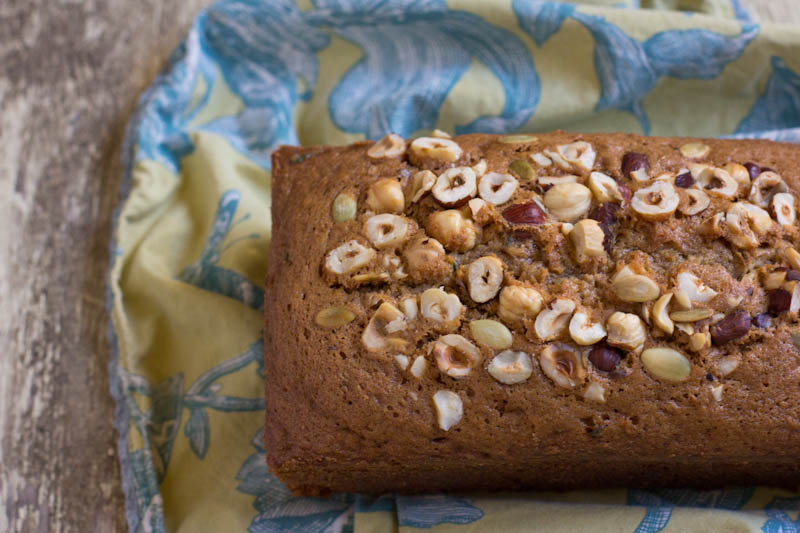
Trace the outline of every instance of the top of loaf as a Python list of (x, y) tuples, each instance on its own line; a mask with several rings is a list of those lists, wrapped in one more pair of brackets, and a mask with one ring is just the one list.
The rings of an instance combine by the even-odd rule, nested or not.
[[(683, 441), (678, 428), (694, 439), (711, 429), (735, 441), (736, 426), (757, 398), (777, 440), (800, 428), (796, 410), (787, 408), (791, 389), (796, 409), (800, 359), (791, 337), (800, 311), (800, 239), (795, 214), (798, 185), (798, 146), (760, 141), (711, 140), (555, 132), (546, 134), (437, 136), (406, 141), (395, 135), (346, 147), (280, 148), (273, 156), (273, 204), (274, 238), (268, 284), (268, 342), (277, 350), (305, 341), (320, 367), (336, 374), (335, 383), (314, 385), (341, 407), (342, 400), (356, 406), (349, 415), (331, 407), (341, 439), (340, 419), (359, 418), (345, 424), (363, 437), (365, 426), (399, 423), (417, 436), (402, 439), (404, 446), (439, 438), (486, 449), (504, 426), (538, 428), (539, 435), (559, 435), (575, 441), (629, 439), (632, 447), (651, 445), (654, 439)], [(274, 311), (287, 303), (291, 311), (282, 319)], [(664, 412), (675, 414), (675, 424), (663, 422)], [(560, 423), (545, 420), (550, 413), (559, 413)], [(307, 378), (297, 378), (297, 387), (309, 387)], [(303, 333), (295, 338), (289, 331), (301, 327)]]

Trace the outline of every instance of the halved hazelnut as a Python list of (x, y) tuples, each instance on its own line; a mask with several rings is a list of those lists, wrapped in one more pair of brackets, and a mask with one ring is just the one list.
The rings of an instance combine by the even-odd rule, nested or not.
[(325, 268), (332, 273), (337, 274), (344, 274), (352, 272), (368, 264), (374, 260), (378, 253), (374, 249), (365, 247), (356, 240), (351, 240), (330, 251), (326, 257), (325, 264)]
[(548, 167), (552, 165), (552, 160), (540, 152), (530, 154), (530, 159), (540, 166), (544, 167)]
[(448, 293), (439, 288), (430, 288), (423, 292), (420, 298), (420, 312), (423, 317), (438, 323), (448, 329), (453, 329), (458, 326), (464, 307), (461, 303), (457, 295)]
[(699, 187), (709, 194), (715, 196), (727, 199), (732, 199), (737, 196), (739, 185), (725, 170), (719, 168), (709, 167), (705, 167), (695, 178)]
[(575, 309), (575, 304), (572, 300), (560, 298), (551, 303), (548, 309), (539, 312), (535, 320), (534, 329), (536, 336), (543, 341), (551, 340), (557, 338), (567, 327), (571, 317)]
[(795, 202), (794, 196), (790, 193), (786, 192), (787, 193), (776, 193), (773, 197), (771, 203), (771, 208), (777, 222), (782, 226), (790, 226), (794, 225), (796, 219)]
[(374, 144), (367, 150), (368, 157), (373, 158), (396, 157), (400, 157), (405, 153), (406, 147), (405, 140), (397, 134), (389, 133)]
[(489, 347), (495, 350), (504, 350), (511, 347), (513, 340), (513, 336), (506, 326), (496, 320), (486, 319), (479, 319), (470, 322), (470, 330), (473, 338), (479, 343)]
[(674, 332), (674, 323), (670, 318), (668, 312), (668, 306), (673, 296), (673, 293), (666, 293), (659, 298), (655, 303), (652, 310), (653, 321), (658, 328), (670, 335)]
[(447, 170), (438, 177), (432, 189), (433, 196), (443, 205), (447, 207), (457, 207), (466, 203), (470, 198), (474, 197), (477, 191), (477, 179), (473, 170), (469, 167), (455, 167)]
[(451, 139), (452, 137), (450, 134), (442, 130), (437, 128), (436, 130), (435, 128), (431, 134), (431, 137), (443, 139)]
[(429, 170), (423, 170), (414, 174), (414, 175), (408, 182), (408, 187), (407, 194), (405, 195), (408, 205), (418, 202), (423, 196), (433, 188), (437, 178), (435, 174)]
[(606, 325), (608, 336), (607, 340), (608, 344), (630, 351), (636, 351), (642, 347), (646, 339), (646, 332), (644, 324), (638, 315), (616, 311), (608, 319)]
[(680, 147), (680, 151), (683, 156), (689, 158), (697, 159), (706, 157), (710, 151), (710, 147), (704, 143), (696, 142), (691, 142), (685, 144)]
[(515, 384), (524, 382), (531, 376), (533, 368), (530, 357), (527, 353), (516, 351), (507, 350), (501, 352), (491, 360), (487, 368), (490, 375), (500, 382), (506, 384)]
[(596, 153), (591, 144), (584, 141), (578, 141), (571, 143), (557, 146), (556, 148), (559, 154), (568, 162), (576, 165), (584, 171), (590, 171), (594, 165)]
[(397, 364), (401, 369), (405, 370), (407, 369), (409, 364), (409, 360), (408, 356), (402, 354), (398, 354), (394, 356), (394, 359)]
[(665, 181), (657, 181), (648, 187), (637, 190), (634, 194), (631, 205), (635, 212), (647, 220), (662, 220), (668, 218), (674, 213), (678, 206), (680, 198), (673, 185)]
[(365, 231), (366, 235), (373, 245), (378, 249), (394, 246), (401, 244), (407, 239), (410, 233), (410, 220), (401, 216), (385, 213), (370, 217), (365, 223)]
[(681, 353), (671, 348), (663, 347), (645, 349), (641, 356), (642, 363), (648, 372), (656, 378), (664, 381), (677, 382), (685, 381), (689, 377), (692, 367), (691, 362)]
[(508, 202), (516, 190), (518, 186), (516, 178), (509, 174), (503, 174), (492, 172), (482, 177), (478, 186), (480, 197), (487, 202), (495, 205), (499, 205)]
[(657, 283), (645, 275), (637, 274), (629, 274), (620, 276), (618, 273), (613, 280), (612, 285), (616, 293), (617, 297), (626, 302), (645, 302), (655, 300), (660, 295), (660, 289)]
[(450, 163), (454, 162), (461, 157), (463, 151), (457, 143), (449, 139), (436, 138), (430, 137), (420, 137), (411, 142), (410, 148), (413, 153), (421, 157), (426, 157)]
[(475, 302), (482, 303), (486, 302), (492, 299), (499, 291), (503, 281), (504, 264), (500, 259), (494, 256), (486, 256), (478, 259), (470, 264), (467, 275), (470, 296)]
[(427, 233), (431, 235), (442, 243), (445, 248), (452, 251), (464, 252), (470, 250), (475, 246), (477, 238), (477, 231), (473, 222), (469, 219), (459, 210), (447, 210), (443, 211), (437, 211), (433, 213), (428, 217), (426, 227)]
[[(717, 292), (704, 284), (702, 280), (690, 272), (686, 271), (681, 271), (677, 276), (677, 282), (678, 288), (686, 294), (690, 302), (707, 303), (717, 295)], [(683, 307), (687, 308), (691, 306), (684, 305)]]
[(597, 402), (601, 403), (605, 403), (605, 387), (601, 383), (597, 382), (592, 382), (583, 393), (583, 397), (588, 400)]
[(573, 388), (583, 383), (586, 377), (586, 370), (580, 355), (574, 348), (566, 344), (560, 343), (555, 343), (546, 346), (540, 354), (539, 358), (541, 367), (544, 374), (548, 377), (557, 385), (564, 388)]
[(433, 349), (434, 358), (440, 371), (449, 376), (455, 378), (462, 378), (467, 376), (475, 366), (479, 364), (481, 360), (481, 355), (478, 348), (461, 335), (449, 334), (441, 337), (435, 342)]
[(447, 431), (461, 420), (463, 416), (463, 406), (461, 398), (455, 393), (451, 391), (441, 390), (434, 394), (433, 398), (434, 404), (437, 414), (437, 422), (442, 430)]
[(749, 187), (751, 180), (749, 172), (745, 166), (735, 163), (729, 163), (721, 168), (724, 170), (738, 183), (740, 187), (747, 186)]
[(763, 208), (769, 207), (771, 200), (775, 194), (787, 192), (789, 191), (788, 187), (784, 182), (780, 175), (771, 171), (762, 172), (752, 183), (748, 200), (753, 203)]
[(553, 186), (546, 192), (543, 200), (546, 207), (555, 217), (562, 221), (571, 222), (585, 216), (591, 205), (592, 194), (591, 190), (583, 185), (576, 183), (562, 183)]
[(569, 333), (574, 342), (580, 345), (585, 346), (591, 345), (596, 343), (603, 339), (606, 335), (606, 331), (601, 322), (592, 322), (586, 313), (582, 312), (575, 312), (569, 323)]
[(571, 240), (574, 246), (578, 262), (582, 262), (589, 257), (598, 257), (603, 256), (607, 253), (604, 247), (605, 234), (601, 226), (596, 220), (590, 219), (583, 219), (574, 225), (569, 234)]
[(373, 183), (369, 188), (366, 203), (369, 208), (377, 213), (400, 213), (404, 210), (405, 204), (405, 199), (401, 185), (397, 180), (390, 178), (382, 178)]
[(748, 249), (757, 247), (773, 223), (768, 213), (756, 205), (745, 202), (738, 202), (731, 205), (725, 216), (725, 220), (727, 232), (726, 237), (731, 243), (740, 248)]
[(534, 288), (515, 285), (511, 285), (503, 288), (500, 293), (498, 311), (499, 317), (506, 322), (513, 325), (518, 325), (524, 320), (532, 320), (538, 315), (542, 307), (543, 299), (540, 293)]
[(395, 335), (397, 332), (406, 330), (406, 319), (404, 314), (391, 303), (383, 302), (380, 306), (370, 320), (367, 327), (362, 334), (362, 342), (368, 351), (378, 351), (390, 348), (401, 348), (407, 345), (408, 341), (400, 337)]
[(685, 198), (682, 198), (678, 209), (682, 214), (690, 216), (695, 215), (705, 210), (710, 205), (710, 199), (706, 193), (699, 189), (688, 189), (684, 192), (686, 193)]
[(589, 187), (593, 193), (597, 201), (602, 203), (611, 202), (622, 202), (623, 198), (621, 194), (616, 180), (609, 176), (600, 172), (592, 172), (588, 180)]

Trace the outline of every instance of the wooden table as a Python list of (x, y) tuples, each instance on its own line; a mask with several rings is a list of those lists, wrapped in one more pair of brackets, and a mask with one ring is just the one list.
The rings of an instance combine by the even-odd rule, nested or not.
[[(107, 319), (104, 302), (110, 223), (122, 171), (120, 153), (123, 131), (138, 94), (149, 84), (198, 11), (209, 0), (87, 0), (80, 2), (44, 0), (5, 0), (0, 3), (0, 213), (2, 256), (0, 260), (0, 521), (0, 531), (79, 532), (126, 530), (115, 434), (112, 429), (113, 405), (108, 390), (108, 362)], [(760, 19), (800, 23), (796, 0), (742, 0)]]

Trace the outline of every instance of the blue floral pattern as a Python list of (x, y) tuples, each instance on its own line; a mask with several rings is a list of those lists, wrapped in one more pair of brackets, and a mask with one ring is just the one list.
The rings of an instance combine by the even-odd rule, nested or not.
[[(478, 100), (488, 90), (502, 105), (497, 113), (479, 116), (449, 112), (457, 133), (532, 130), (542, 127), (536, 113), (549, 105), (542, 91), (542, 80), (560, 73), (541, 70), (547, 43), (558, 33), (591, 35), (593, 70), (600, 88), (583, 114), (615, 108), (633, 114), (644, 133), (653, 128), (643, 102), (665, 78), (714, 80), (762, 41), (770, 41), (736, 0), (728, 0), (737, 20), (725, 22), (727, 30), (684, 27), (660, 31), (643, 40), (633, 37), (616, 8), (585, 7), (575, 2), (512, 0), (511, 7), (464, 2), (456, 10), (444, 0), (307, 0), (301, 8), (292, 0), (223, 0), (202, 11), (160, 75), (142, 96), (126, 142), (131, 153), (122, 190), (131, 191), (133, 165), (155, 160), (181, 178), (181, 159), (194, 151), (197, 132), (216, 133), (252, 162), (268, 170), (270, 152), (279, 144), (298, 144), (297, 120), (304, 103), (319, 102), (338, 131), (374, 139), (389, 131), (409, 136), (437, 127), (455, 87), (475, 65), (494, 78), (496, 88), (472, 90)], [(218, 432), (209, 413), (262, 412), (264, 399), (223, 394), (221, 378), (239, 373), (259, 381), (264, 375), (263, 344), (255, 330), (252, 343), (241, 351), (231, 350), (192, 382), (181, 372), (157, 378), (126, 370), (114, 356), (111, 363), (112, 390), (118, 402), (118, 420), (129, 523), (132, 531), (163, 531), (165, 509), (160, 490), (182, 438), (196, 461), (208, 460)], [(441, 524), (471, 524), (484, 518), (480, 499), (444, 495), (400, 496), (337, 495), (330, 498), (295, 498), (267, 469), (261, 429), (253, 437), (251, 452), (234, 477), (236, 489), (254, 500), (248, 531), (352, 531), (355, 513), (393, 512), (402, 527), (428, 528)], [(249, 312), (262, 309), (264, 292), (256, 282), (221, 260), (260, 238), (257, 232), (231, 238), (231, 232), (252, 217), (241, 211), (242, 191), (229, 187), (207, 209), (214, 214), (209, 228), (198, 228), (202, 251), (171, 276), (187, 286), (237, 301)], [(770, 46), (770, 70), (752, 86), (764, 87), (762, 94), (752, 95), (753, 104), (734, 132), (719, 130), (718, 134), (800, 142), (800, 77), (796, 57)], [(677, 508), (682, 506), (738, 510), (753, 500), (753, 487), (718, 491), (662, 490), (628, 490), (627, 505), (645, 507), (645, 515), (635, 531), (651, 533), (666, 528)], [(763, 532), (800, 532), (800, 497), (774, 497), (764, 510)], [(339, 39), (356, 48), (358, 58), (335, 79), (320, 83), (320, 56)], [(206, 113), (215, 95), (226, 89), (232, 96), (231, 109)], [(117, 242), (111, 244), (115, 262), (124, 254)], [(626, 0), (615, 7), (639, 7), (639, 0)], [(131, 431), (143, 444), (133, 447)], [(570, 80), (560, 80), (567, 91)]]
[(601, 94), (596, 106), (597, 111), (612, 108), (627, 111), (635, 115), (645, 134), (650, 132), (650, 121), (642, 106), (642, 100), (657, 84), (660, 78), (666, 76), (682, 79), (713, 79), (721, 73), (725, 66), (739, 57), (750, 42), (758, 35), (759, 26), (745, 23), (739, 36), (730, 37), (706, 30), (670, 30), (658, 33), (643, 42), (639, 42), (626, 34), (624, 30), (601, 17), (582, 13), (573, 5), (556, 2), (525, 2), (518, 0), (512, 3), (521, 25), (540, 46), (561, 27), (565, 19), (571, 18), (584, 25), (594, 38), (595, 45), (594, 56), (595, 69), (601, 86)]

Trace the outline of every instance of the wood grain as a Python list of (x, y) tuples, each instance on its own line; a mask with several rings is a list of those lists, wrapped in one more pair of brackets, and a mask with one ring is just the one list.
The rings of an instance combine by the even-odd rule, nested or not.
[(7, 0), (0, 2), (0, 213), (2, 257), (0, 269), (0, 532), (105, 532), (126, 530), (114, 431), (112, 427), (113, 405), (108, 390), (108, 350), (104, 297), (111, 213), (115, 206), (121, 173), (120, 152), (123, 130), (138, 94), (154, 77), (204, 1), (200, 0), (87, 1)]
[[(111, 215), (116, 203), (121, 171), (120, 152), (123, 130), (139, 93), (154, 77), (198, 10), (209, 0), (88, 0), (81, 2), (42, 0), (5, 0), (0, 3), (0, 228), (0, 296), (0, 506), (0, 532), (102, 532), (126, 530), (116, 451), (116, 435), (112, 429), (113, 405), (108, 390), (108, 349), (104, 292)], [(796, 0), (742, 0), (760, 19), (800, 23)]]

